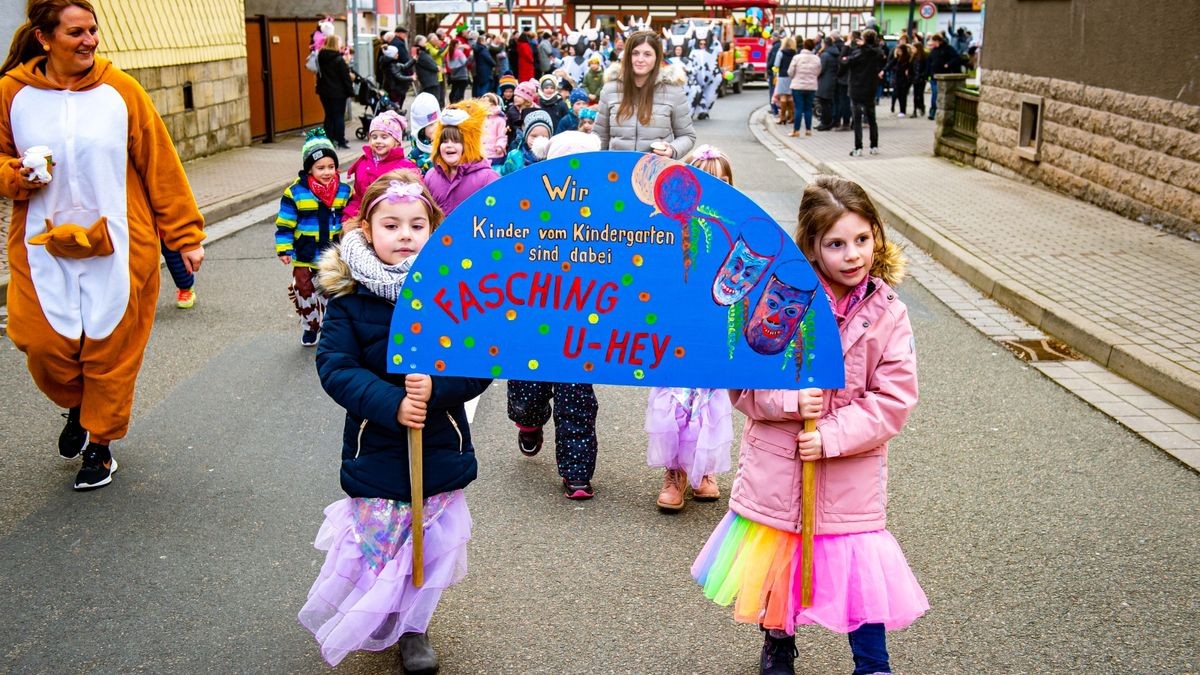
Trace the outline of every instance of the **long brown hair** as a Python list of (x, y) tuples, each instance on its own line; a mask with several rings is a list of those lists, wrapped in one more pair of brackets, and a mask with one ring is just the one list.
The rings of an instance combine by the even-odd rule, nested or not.
[(835, 225), (842, 216), (848, 212), (857, 214), (870, 224), (874, 240), (873, 260), (869, 275), (880, 277), (889, 285), (894, 286), (902, 280), (907, 262), (896, 244), (887, 241), (882, 220), (876, 207), (863, 188), (856, 183), (836, 176), (821, 175), (805, 187), (800, 204), (796, 237), (796, 243), (805, 257), (811, 261), (816, 261), (818, 243), (827, 231)]
[(68, 7), (75, 6), (86, 10), (96, 18), (96, 12), (88, 0), (30, 0), (27, 4), (27, 21), (18, 28), (13, 37), (8, 55), (0, 69), (0, 75), (6, 73), (32, 58), (45, 53), (35, 34), (35, 30), (40, 31), (47, 39), (59, 25), (61, 12)]
[[(637, 113), (638, 122), (643, 125), (648, 125), (652, 120), (654, 97), (661, 64), (664, 56), (662, 44), (658, 35), (651, 31), (637, 31), (626, 40), (622, 58), (621, 69), (622, 97), (617, 113), (617, 120), (624, 120)], [(632, 62), (632, 53), (634, 48), (648, 43), (655, 52), (654, 64), (643, 86), (638, 88), (634, 83), (634, 74)]]

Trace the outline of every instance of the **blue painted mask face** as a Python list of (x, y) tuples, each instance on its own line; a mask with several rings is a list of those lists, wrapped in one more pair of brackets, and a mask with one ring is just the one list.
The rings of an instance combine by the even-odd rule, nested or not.
[(735, 242), (730, 252), (718, 270), (713, 286), (712, 293), (714, 301), (718, 304), (728, 306), (737, 303), (749, 293), (762, 277), (773, 259), (757, 253), (749, 248), (740, 236)]
[(753, 350), (761, 354), (772, 355), (782, 352), (793, 338), (815, 294), (815, 289), (802, 290), (782, 282), (773, 276), (763, 292), (744, 330), (744, 334), (749, 345)]

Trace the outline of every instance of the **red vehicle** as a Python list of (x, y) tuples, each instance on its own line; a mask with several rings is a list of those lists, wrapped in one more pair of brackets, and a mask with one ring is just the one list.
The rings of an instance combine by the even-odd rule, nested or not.
[(752, 27), (748, 29), (744, 23), (740, 23), (732, 15), (734, 11), (743, 11), (750, 15), (757, 14), (757, 26), (771, 26), (773, 19), (773, 11), (778, 5), (777, 0), (705, 0), (705, 5), (714, 16), (722, 15), (733, 19), (734, 33), (731, 40), (729, 36), (721, 36), (725, 41), (731, 44), (735, 52), (735, 61), (742, 66), (742, 71), (746, 80), (767, 80), (767, 57), (771, 42), (759, 34), (745, 34), (758, 32)]

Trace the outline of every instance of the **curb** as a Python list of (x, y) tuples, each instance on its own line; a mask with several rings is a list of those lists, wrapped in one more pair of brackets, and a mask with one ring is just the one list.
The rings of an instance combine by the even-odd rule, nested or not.
[[(1047, 334), (1054, 336), (1107, 369), (1142, 387), (1194, 416), (1200, 416), (1200, 376), (1145, 348), (1122, 339), (1120, 335), (1048, 298), (985, 262), (942, 233), (936, 225), (911, 212), (902, 201), (885, 190), (871, 187), (871, 196), (886, 221), (951, 271), (969, 282), (983, 293)], [(773, 146), (782, 147), (820, 172), (866, 183), (851, 168), (840, 162), (824, 162), (788, 141), (770, 124), (763, 124), (766, 106), (752, 113), (751, 129), (761, 142), (760, 129), (775, 142), (766, 146), (777, 153)]]

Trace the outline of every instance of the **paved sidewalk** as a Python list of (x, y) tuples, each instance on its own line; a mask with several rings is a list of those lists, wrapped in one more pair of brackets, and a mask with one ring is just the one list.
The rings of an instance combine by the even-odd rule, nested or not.
[[(187, 162), (184, 166), (197, 202), (208, 226), (280, 196), (284, 187), (295, 178), (301, 167), (300, 150), (304, 136), (302, 132), (280, 137), (277, 142), (269, 144), (255, 144)], [(8, 279), (7, 250), (7, 234), (12, 205), (8, 199), (0, 199), (0, 305), (4, 304)], [(361, 152), (361, 142), (354, 141), (349, 149), (340, 151), (342, 170)], [(347, 122), (348, 134), (357, 128), (357, 120)]]
[(1200, 245), (1048, 190), (933, 157), (933, 123), (923, 118), (897, 119), (884, 104), (877, 109), (880, 129), (880, 155), (852, 158), (853, 132), (816, 132), (810, 137), (789, 138), (790, 127), (779, 126), (761, 114), (757, 119), (772, 138), (821, 171), (841, 175), (863, 185), (882, 208), (886, 221), (959, 275), (1048, 334), (1056, 336), (1101, 365), (1197, 416), (1200, 411)]

